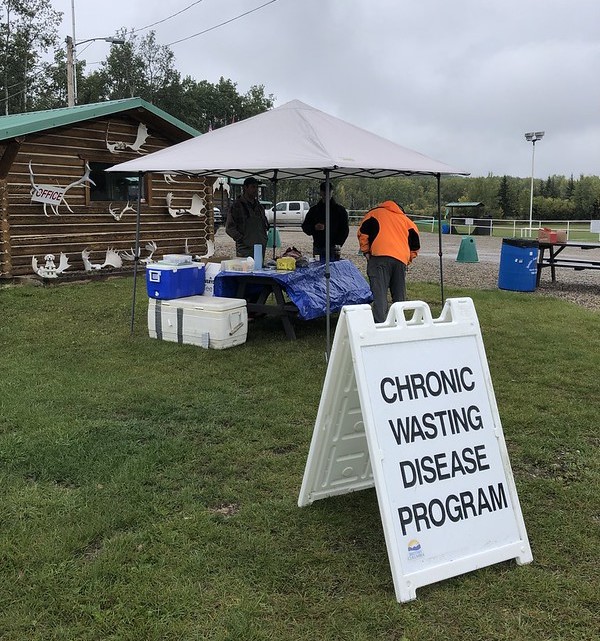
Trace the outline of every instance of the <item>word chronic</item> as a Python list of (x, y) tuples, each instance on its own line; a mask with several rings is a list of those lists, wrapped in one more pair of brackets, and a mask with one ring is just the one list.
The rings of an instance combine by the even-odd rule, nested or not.
[(431, 371), (424, 374), (418, 373), (408, 374), (403, 377), (386, 377), (381, 380), (380, 387), (381, 396), (385, 402), (389, 404), (422, 398), (435, 397), (452, 393), (456, 394), (465, 391), (469, 392), (474, 390), (475, 384), (473, 377), (473, 372), (470, 368), (465, 366), (460, 369), (454, 368), (447, 371)]

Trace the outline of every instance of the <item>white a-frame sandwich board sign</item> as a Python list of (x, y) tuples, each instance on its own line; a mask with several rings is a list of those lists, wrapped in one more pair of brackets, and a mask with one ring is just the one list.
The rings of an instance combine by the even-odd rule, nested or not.
[(471, 298), (448, 299), (439, 318), (433, 320), (428, 304), (418, 301), (393, 304), (385, 323), (375, 325), (369, 305), (344, 306), (337, 326), (298, 503), (303, 507), (317, 500), (375, 486), (397, 599), (402, 602), (416, 598), (416, 588), (514, 557), (520, 565), (533, 560), (511, 470), (475, 308)]

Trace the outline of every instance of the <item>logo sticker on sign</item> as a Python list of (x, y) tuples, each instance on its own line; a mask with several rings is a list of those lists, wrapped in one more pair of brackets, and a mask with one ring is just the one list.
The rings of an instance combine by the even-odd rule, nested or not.
[(520, 565), (533, 560), (509, 462), (476, 313), (471, 298), (448, 299), (440, 317), (433, 320), (428, 305), (419, 301), (393, 304), (385, 324), (375, 325), (369, 305), (344, 307), (338, 323), (298, 503), (302, 507), (325, 497), (354, 491), (375, 485), (398, 602), (414, 599), (418, 587), (514, 557)]

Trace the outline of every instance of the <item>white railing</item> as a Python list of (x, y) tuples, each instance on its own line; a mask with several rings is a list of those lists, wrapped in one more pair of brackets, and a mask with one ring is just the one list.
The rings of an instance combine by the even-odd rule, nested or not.
[[(589, 220), (569, 220), (563, 221), (533, 220), (530, 228), (528, 220), (453, 217), (449, 219), (442, 219), (442, 232), (469, 235), (490, 235), (506, 237), (537, 238), (538, 229), (545, 227), (555, 230), (566, 230), (567, 239), (576, 240), (591, 240), (600, 242), (600, 233), (591, 231), (591, 225)], [(420, 230), (428, 232), (437, 232), (437, 216), (411, 215), (411, 219), (416, 223)], [(349, 210), (350, 225), (358, 225), (367, 210)]]

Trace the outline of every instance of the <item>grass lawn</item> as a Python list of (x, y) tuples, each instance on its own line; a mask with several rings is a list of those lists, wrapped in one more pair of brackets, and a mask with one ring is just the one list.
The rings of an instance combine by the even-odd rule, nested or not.
[[(600, 395), (600, 340), (598, 314), (552, 298), (510, 292), (445, 289), (448, 296), (470, 295), (475, 301), (534, 561), (524, 567), (509, 561), (419, 589), (416, 601), (401, 605), (396, 602), (374, 489), (324, 500), (301, 510), (296, 504), (324, 377), (325, 320), (299, 324), (296, 342), (286, 342), (277, 322), (254, 322), (245, 345), (222, 351), (158, 342), (147, 337), (145, 288), (140, 282), (135, 337), (129, 337), (130, 278), (95, 283), (1, 288), (0, 358), (0, 639), (36, 641), (73, 640), (357, 641), (478, 640), (591, 640), (599, 637), (600, 474), (598, 452), (598, 399)], [(409, 298), (430, 301), (434, 315), (440, 312), (438, 284), (409, 284)]]

